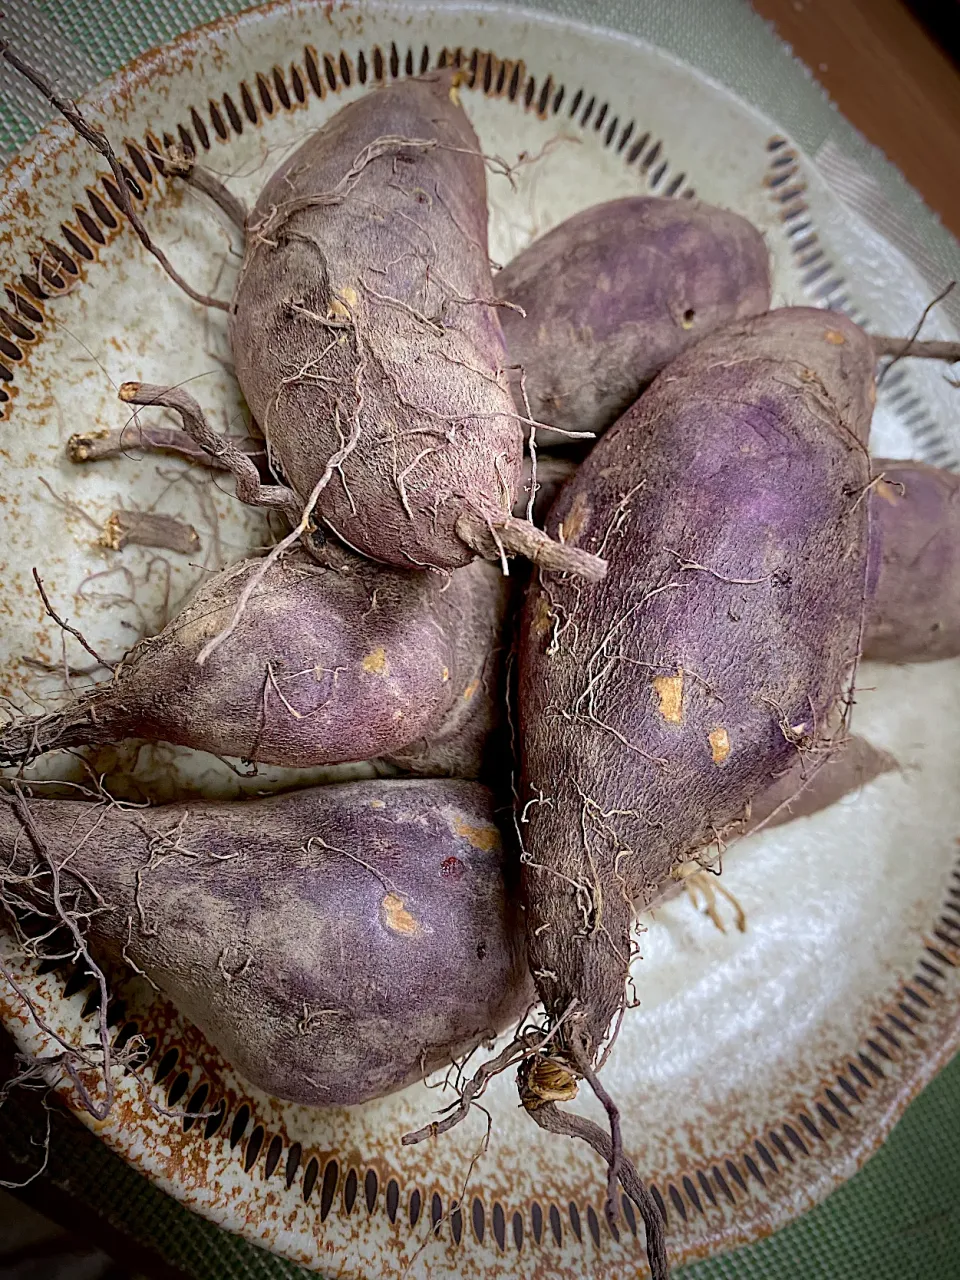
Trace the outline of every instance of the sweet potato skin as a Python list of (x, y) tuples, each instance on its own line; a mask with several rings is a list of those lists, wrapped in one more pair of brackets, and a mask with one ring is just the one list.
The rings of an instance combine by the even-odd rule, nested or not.
[(890, 662), (921, 662), (960, 656), (960, 475), (920, 462), (875, 459), (874, 474), (882, 478), (872, 487), (870, 503), (871, 535), (870, 591), (865, 633), (864, 658)]
[[(241, 388), (286, 481), (305, 503), (335, 450), (359, 427), (356, 448), (320, 496), (316, 509), (325, 523), (364, 555), (398, 566), (429, 565), (453, 569), (474, 557), (455, 529), (464, 510), (495, 521), (508, 513), (519, 479), (523, 439), (504, 373), (507, 360), (487, 258), (486, 179), (478, 140), (457, 98), (450, 70), (377, 88), (345, 107), (300, 147), (267, 182), (251, 215), (247, 249), (234, 299), (229, 336)], [(291, 202), (335, 191), (340, 194), (292, 212)]]
[[(864, 621), (863, 658), (886, 662), (917, 662), (960, 657), (960, 478), (956, 473), (918, 461), (878, 459), (873, 460), (875, 483), (870, 493), (868, 605)], [(534, 511), (535, 522), (542, 525), (561, 488), (576, 471), (576, 462), (557, 453), (539, 456)], [(531, 481), (530, 459), (525, 460), (521, 492), (514, 514), (524, 514)]]
[[(721, 324), (768, 310), (771, 290), (769, 258), (762, 236), (747, 220), (734, 213), (693, 200), (638, 196), (619, 199), (583, 210), (535, 241), (494, 278), (498, 296), (522, 308), (526, 315), (505, 308), (501, 319), (512, 364), (522, 366), (532, 417), (566, 431), (603, 432), (667, 363)], [(518, 373), (512, 375), (514, 398), (524, 412)], [(545, 445), (563, 438), (545, 429), (537, 435)]]
[(444, 635), (454, 645), (447, 709), (441, 717), (432, 719), (421, 736), (386, 757), (405, 773), (433, 777), (480, 778), (495, 787), (502, 782), (507, 746), (504, 739), (505, 675), (507, 640), (505, 633), (516, 600), (515, 580), (504, 578), (498, 567), (480, 560), (451, 574), (451, 586), (440, 585), (437, 599), (443, 603)]
[(197, 660), (206, 644), (231, 624), (243, 586), (262, 568), (260, 561), (244, 561), (204, 582), (186, 607), (160, 634), (135, 646), (112, 679), (53, 717), (34, 717), (0, 733), (0, 762), (21, 764), (49, 749), (117, 741), (126, 737), (171, 742), (220, 755), (297, 768), (392, 755), (417, 745), (424, 773), (456, 768), (463, 774), (481, 766), (480, 742), (472, 740), (448, 761), (430, 753), (433, 730), (450, 746), (491, 662), (505, 611), (507, 586), (497, 567), (479, 560), (448, 576), (386, 569), (328, 543), (312, 555), (297, 549), (270, 566), (242, 613), (238, 626), (200, 666)]
[(521, 804), (530, 966), (551, 1019), (573, 1012), (586, 1049), (594, 1056), (623, 1004), (632, 910), (647, 904), (672, 868), (727, 827), (771, 778), (791, 766), (799, 748), (817, 743), (859, 647), (866, 561), (866, 503), (857, 501), (870, 481), (866, 444), (873, 399), (873, 354), (865, 334), (842, 316), (797, 307), (726, 327), (676, 359), (597, 446), (563, 490), (548, 519), (548, 531), (605, 553), (610, 569), (603, 583), (587, 592), (568, 579), (543, 575), (526, 594), (519, 650), (519, 719), (524, 771)]
[[(504, 853), (489, 791), (474, 782), (398, 780), (318, 787), (251, 802), (165, 806), (133, 813), (80, 802), (31, 800), (31, 812), (58, 866), (76, 849), (63, 876), (73, 890), (83, 875), (110, 907), (90, 917), (88, 938), (98, 951), (119, 960), (122, 948), (250, 1083), (276, 1097), (307, 1105), (348, 1106), (394, 1091), (434, 1070), (521, 1017), (531, 998), (518, 914), (505, 879)], [(10, 809), (0, 806), (0, 847), (4, 868), (20, 866), (29, 848)], [(172, 853), (179, 846), (198, 856), (158, 858), (151, 869), (151, 852)]]

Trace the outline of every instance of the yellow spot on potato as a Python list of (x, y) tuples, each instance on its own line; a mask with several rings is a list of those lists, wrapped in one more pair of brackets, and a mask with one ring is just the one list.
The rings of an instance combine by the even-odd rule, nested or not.
[(385, 649), (380, 645), (363, 658), (361, 665), (363, 670), (367, 673), (373, 675), (385, 676), (389, 673), (389, 669)]
[(826, 341), (833, 345), (844, 345), (846, 341), (845, 335), (837, 330), (827, 329), (824, 334)]
[(671, 723), (679, 724), (682, 720), (682, 706), (684, 677), (682, 668), (678, 668), (677, 674), (673, 676), (663, 676), (655, 677), (652, 682), (655, 691), (659, 699), (659, 710), (664, 719)]
[(553, 617), (548, 600), (545, 594), (540, 594), (537, 600), (532, 626), (535, 636), (542, 638), (549, 634), (553, 621)]
[(441, 672), (442, 682), (448, 682), (450, 678), (450, 673), (448, 667), (444, 666)]
[(890, 484), (883, 479), (879, 479), (874, 486), (874, 490), (877, 496), (892, 505), (898, 504), (901, 500), (901, 496), (896, 487)]
[(713, 760), (715, 764), (720, 765), (728, 758), (731, 748), (727, 729), (721, 726), (711, 731), (708, 736)]
[(454, 831), (476, 849), (487, 852), (495, 851), (499, 847), (500, 841), (500, 834), (498, 830), (493, 824), (472, 825), (457, 815), (453, 821)]
[(379, 799), (374, 799), (370, 801), (370, 807), (376, 809), (383, 809), (387, 806), (384, 801)]
[(328, 309), (328, 319), (349, 319), (359, 300), (359, 296), (356, 289), (349, 285), (343, 285), (334, 290), (333, 298)]
[(421, 926), (406, 908), (403, 898), (395, 892), (390, 892), (383, 899), (381, 905), (386, 925), (393, 932), (409, 937), (417, 937), (422, 931)]
[(471, 700), (476, 693), (479, 687), (479, 679), (474, 679), (465, 688), (462, 696), (465, 702)]
[(584, 493), (579, 491), (575, 496), (567, 516), (562, 525), (562, 534), (561, 541), (567, 544), (575, 544), (580, 536), (586, 529), (589, 523), (592, 511)]
[(461, 71), (456, 72), (451, 81), (451, 85), (449, 91), (449, 98), (453, 105), (459, 107), (461, 103), (459, 90), (461, 85), (465, 79), (465, 74)]

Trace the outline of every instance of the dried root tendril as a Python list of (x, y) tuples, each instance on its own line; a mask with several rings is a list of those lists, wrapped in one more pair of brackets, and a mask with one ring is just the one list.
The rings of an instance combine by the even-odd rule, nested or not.
[[(666, 1251), (664, 1222), (659, 1208), (631, 1162), (621, 1152), (617, 1165), (617, 1177), (625, 1192), (638, 1205), (646, 1230), (646, 1247), (653, 1280), (667, 1280), (669, 1272)], [(601, 1128), (588, 1119), (561, 1111), (554, 1102), (549, 1101), (527, 1112), (540, 1127), (553, 1134), (582, 1140), (588, 1143), (609, 1166), (613, 1165), (615, 1157), (613, 1140)]]
[(37, 71), (22, 60), (5, 41), (0, 41), (0, 55), (23, 76), (59, 111), (80, 136), (92, 146), (107, 161), (113, 175), (122, 209), (144, 248), (154, 255), (169, 277), (193, 300), (205, 306), (230, 311), (230, 303), (204, 294), (192, 288), (178, 273), (161, 250), (154, 244), (133, 205), (127, 178), (119, 161), (102, 128), (88, 123), (77, 104), (56, 92), (52, 85)]
[[(10, 972), (6, 965), (2, 965), (3, 976), (26, 1005), (37, 1026), (64, 1049), (63, 1069), (72, 1082), (83, 1107), (97, 1120), (105, 1120), (112, 1109), (115, 1093), (112, 1071), (113, 1065), (108, 1014), (109, 996), (105, 976), (90, 954), (78, 923), (77, 913), (64, 903), (59, 864), (51, 854), (34, 820), (22, 790), (15, 783), (11, 793), (0, 792), (0, 800), (9, 806), (22, 829), (34, 853), (49, 876), (51, 883), (49, 893), (54, 919), (70, 932), (77, 959), (82, 961), (97, 983), (100, 999), (98, 1017), (99, 1063), (89, 1051), (70, 1046), (46, 1024), (35, 1005)], [(96, 1102), (81, 1078), (80, 1070), (95, 1068), (103, 1075), (103, 1101)]]

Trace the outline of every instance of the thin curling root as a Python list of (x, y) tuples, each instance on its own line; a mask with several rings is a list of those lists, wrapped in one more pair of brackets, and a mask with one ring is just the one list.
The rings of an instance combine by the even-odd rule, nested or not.
[(557, 542), (528, 522), (511, 516), (506, 516), (489, 525), (477, 516), (463, 515), (457, 520), (456, 529), (459, 536), (467, 545), (485, 557), (493, 559), (505, 553), (523, 556), (543, 569), (558, 572), (568, 572), (592, 582), (599, 582), (606, 575), (607, 564), (601, 557), (564, 543)]

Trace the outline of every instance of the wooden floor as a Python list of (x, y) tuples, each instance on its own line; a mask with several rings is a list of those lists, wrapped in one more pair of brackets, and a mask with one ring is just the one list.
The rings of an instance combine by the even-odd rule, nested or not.
[[(752, 0), (755, 11), (774, 23), (778, 33), (808, 67), (846, 117), (893, 162), (953, 233), (960, 237), (960, 71), (900, 0)], [(950, 8), (956, 0), (942, 0)]]

